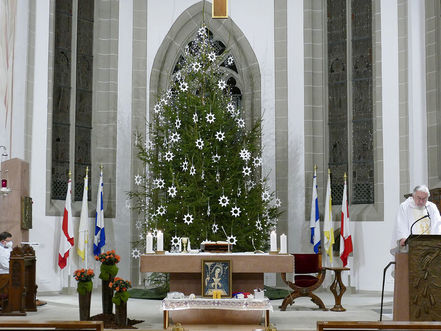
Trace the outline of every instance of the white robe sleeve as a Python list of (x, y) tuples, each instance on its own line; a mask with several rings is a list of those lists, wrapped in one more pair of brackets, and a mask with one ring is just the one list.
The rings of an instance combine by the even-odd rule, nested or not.
[(405, 202), (401, 204), (400, 205), (398, 211), (397, 217), (396, 228), (395, 241), (398, 241), (409, 236), (410, 233), (409, 228), (409, 224), (407, 212), (407, 203)]
[(431, 222), (431, 234), (441, 234), (441, 217), (438, 209), (436, 205), (432, 203), (429, 206), (429, 211)]

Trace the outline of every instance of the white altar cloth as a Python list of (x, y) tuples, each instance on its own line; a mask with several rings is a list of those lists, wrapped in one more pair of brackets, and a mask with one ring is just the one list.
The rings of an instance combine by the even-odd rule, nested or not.
[(222, 299), (200, 298), (191, 299), (187, 298), (181, 299), (173, 299), (165, 298), (162, 302), (162, 310), (171, 310), (198, 309), (214, 309), (237, 310), (266, 310), (273, 311), (273, 309), (269, 299), (268, 298), (260, 299), (240, 299), (230, 298)]

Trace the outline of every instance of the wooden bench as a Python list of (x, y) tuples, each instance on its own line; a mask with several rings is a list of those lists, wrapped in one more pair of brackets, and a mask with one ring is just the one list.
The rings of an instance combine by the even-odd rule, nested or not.
[(424, 330), (441, 330), (441, 322), (427, 322), (423, 321), (415, 322), (391, 321), (381, 321), (383, 322), (375, 321), (317, 321), (317, 331), (340, 330), (344, 329), (355, 330), (360, 329), (367, 330), (365, 329), (386, 330), (415, 330), (419, 329)]
[(24, 321), (20, 321), (16, 320), (12, 321), (8, 321), (0, 320), (0, 330), (5, 329), (11, 330), (11, 328), (26, 328), (26, 330), (37, 329), (44, 329), (61, 331), (66, 330), (72, 331), (73, 330), (89, 330), (104, 331), (104, 325), (102, 321), (44, 321), (40, 322)]

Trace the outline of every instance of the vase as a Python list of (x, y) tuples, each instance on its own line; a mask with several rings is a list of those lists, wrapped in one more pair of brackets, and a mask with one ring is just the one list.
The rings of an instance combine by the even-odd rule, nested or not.
[(93, 292), (87, 292), (84, 294), (78, 294), (79, 302), (79, 315), (80, 321), (86, 321), (90, 319), (90, 313), (91, 297), (91, 293)]
[(127, 302), (125, 302), (121, 300), (120, 304), (118, 305), (115, 304), (115, 321), (118, 326), (127, 326)]
[(109, 287), (109, 283), (113, 283), (114, 279), (114, 277), (110, 277), (109, 280), (102, 280), (102, 300), (103, 314), (112, 314), (113, 310), (113, 304), (112, 300), (113, 294), (113, 289)]

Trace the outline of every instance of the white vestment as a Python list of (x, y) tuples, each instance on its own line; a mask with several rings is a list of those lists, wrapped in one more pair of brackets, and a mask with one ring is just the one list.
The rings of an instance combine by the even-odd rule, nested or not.
[(12, 250), (12, 248), (6, 247), (4, 247), (1, 243), (0, 246), (0, 274), (8, 274), (9, 272), (9, 265), (10, 253)]
[(413, 223), (420, 218), (428, 214), (430, 216), (422, 219), (415, 224), (412, 229), (412, 234), (441, 234), (441, 217), (437, 207), (434, 203), (428, 201), (425, 207), (421, 208), (417, 207), (412, 197), (408, 197), (400, 206), (398, 211), (394, 241), (395, 243), (403, 238), (407, 238), (411, 234), (410, 230)]

